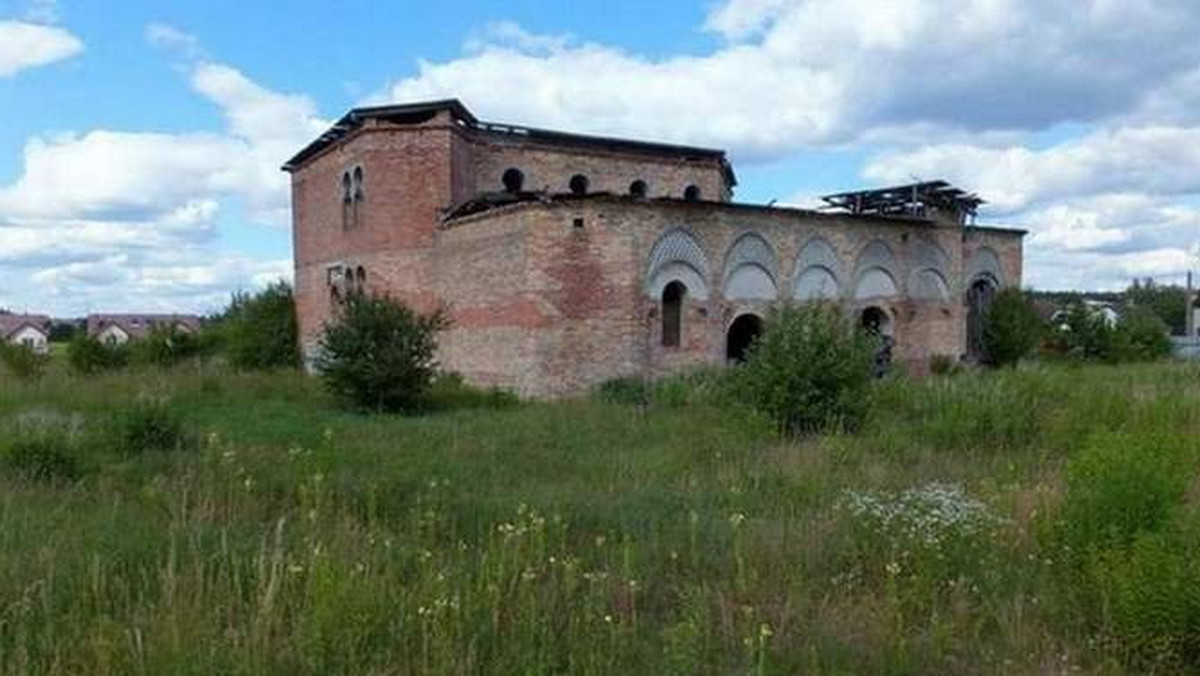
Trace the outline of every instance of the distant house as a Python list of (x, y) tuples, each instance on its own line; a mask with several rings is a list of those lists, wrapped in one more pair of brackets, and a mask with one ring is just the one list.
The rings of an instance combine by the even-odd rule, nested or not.
[(107, 344), (121, 345), (131, 340), (143, 338), (156, 328), (171, 328), (184, 333), (197, 333), (201, 325), (200, 317), (194, 315), (172, 314), (92, 314), (87, 317), (86, 322), (87, 335)]
[(0, 314), (0, 340), (14, 344), (24, 344), (40, 354), (48, 351), (50, 318), (43, 315), (17, 314)]

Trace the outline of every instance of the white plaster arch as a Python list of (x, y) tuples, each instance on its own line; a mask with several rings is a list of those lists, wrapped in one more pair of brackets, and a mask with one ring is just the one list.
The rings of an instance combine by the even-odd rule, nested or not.
[(979, 278), (989, 278), (998, 286), (1003, 286), (1005, 282), (999, 257), (994, 250), (984, 245), (971, 254), (966, 261), (965, 270), (965, 278), (968, 288)]
[(831, 244), (820, 235), (810, 237), (802, 247), (797, 257), (793, 275), (792, 294), (796, 300), (837, 299), (842, 293), (843, 266), (840, 258)]
[(949, 302), (951, 295), (950, 288), (944, 276), (939, 270), (932, 267), (925, 267), (914, 271), (909, 284), (909, 296), (914, 299), (919, 300), (945, 302)]
[(772, 246), (763, 236), (755, 232), (746, 232), (738, 237), (730, 246), (725, 257), (722, 287), (722, 295), (729, 300), (775, 300), (778, 296), (777, 274), (778, 270), (778, 258)]
[(898, 290), (895, 279), (889, 271), (881, 267), (870, 267), (860, 272), (855, 288), (854, 295), (855, 300), (861, 300), (897, 296)]
[(678, 280), (686, 286), (689, 294), (699, 300), (706, 300), (709, 294), (707, 282), (709, 271), (707, 257), (691, 232), (684, 228), (675, 228), (664, 233), (653, 246), (648, 258), (645, 291), (648, 296), (657, 300), (661, 298), (663, 290), (669, 282)]

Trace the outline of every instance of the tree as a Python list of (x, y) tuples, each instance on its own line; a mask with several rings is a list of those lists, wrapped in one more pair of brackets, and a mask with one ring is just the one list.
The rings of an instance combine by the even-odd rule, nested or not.
[(1174, 285), (1158, 285), (1151, 277), (1144, 280), (1135, 280), (1125, 293), (1127, 301), (1130, 305), (1145, 309), (1157, 316), (1167, 326), (1170, 333), (1181, 336), (1186, 330), (1186, 292), (1182, 287)]
[(1018, 288), (1006, 288), (997, 292), (983, 317), (983, 344), (986, 362), (995, 366), (1015, 366), (1019, 361), (1032, 353), (1037, 346), (1041, 331), (1040, 320), (1032, 301)]
[(327, 388), (341, 400), (358, 408), (381, 412), (413, 412), (421, 407), (436, 371), (436, 334), (449, 325), (442, 310), (423, 316), (399, 302), (384, 296), (357, 294), (348, 295), (339, 320), (327, 325), (318, 350), (316, 366)]
[(855, 429), (863, 422), (869, 410), (869, 392), (872, 364), (878, 341), (856, 326), (836, 305), (825, 303), (808, 303), (801, 305), (788, 304), (775, 307), (768, 314), (762, 335), (750, 346), (746, 360), (735, 373), (736, 387), (753, 406), (775, 420), (787, 434), (801, 434), (830, 429)]
[(296, 368), (299, 363), (298, 335), (294, 296), (291, 286), (280, 280), (256, 294), (236, 293), (227, 309), (215, 322), (215, 330), (231, 365), (242, 370), (263, 370), (277, 368)]
[(1123, 357), (1128, 360), (1147, 361), (1162, 359), (1170, 355), (1172, 350), (1168, 326), (1156, 313), (1149, 309), (1138, 306), (1129, 308), (1118, 324), (1118, 330), (1126, 335), (1127, 352)]
[(128, 364), (130, 351), (127, 345), (105, 343), (82, 332), (78, 332), (68, 345), (67, 352), (68, 362), (72, 370), (80, 375), (90, 375), (102, 372), (120, 369)]
[(35, 381), (42, 378), (50, 361), (50, 355), (38, 352), (30, 346), (23, 343), (7, 343), (0, 340), (0, 360), (10, 374), (19, 379), (29, 381)]

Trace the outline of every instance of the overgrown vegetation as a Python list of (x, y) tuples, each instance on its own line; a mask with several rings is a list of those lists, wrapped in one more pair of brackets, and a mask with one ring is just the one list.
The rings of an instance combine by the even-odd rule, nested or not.
[(1022, 290), (1010, 287), (997, 292), (983, 319), (983, 346), (987, 361), (997, 367), (1012, 366), (1033, 354), (1038, 345), (1043, 330), (1035, 307)]
[(80, 332), (71, 339), (67, 349), (68, 364), (75, 373), (82, 375), (93, 375), (105, 372), (118, 370), (127, 366), (130, 360), (130, 347), (125, 344), (106, 343)]
[(773, 308), (768, 314), (762, 335), (751, 345), (746, 362), (739, 367), (735, 376), (738, 390), (748, 402), (774, 420), (784, 430), (794, 435), (826, 430), (852, 430), (859, 427), (868, 413), (870, 402), (868, 388), (871, 378), (871, 367), (876, 343), (834, 304), (810, 303), (799, 305), (783, 305)]
[(1115, 321), (1079, 302), (1070, 306), (1062, 320), (1047, 327), (1046, 354), (1081, 361), (1097, 361), (1111, 364), (1162, 359), (1170, 355), (1171, 347), (1167, 327), (1155, 314), (1142, 308), (1131, 307)]
[(328, 390), (345, 403), (361, 409), (379, 412), (416, 411), (427, 405), (426, 396), (437, 370), (435, 358), (436, 334), (448, 325), (442, 312), (420, 315), (401, 303), (384, 296), (352, 294), (346, 300), (339, 317), (326, 327), (319, 346), (316, 367)]
[(216, 335), (222, 350), (233, 367), (242, 370), (263, 370), (298, 367), (299, 361), (298, 333), (293, 292), (289, 284), (280, 280), (255, 294), (243, 293), (235, 294), (226, 310), (214, 321), (211, 331)]
[(0, 363), (9, 375), (20, 380), (33, 381), (41, 379), (45, 373), (50, 360), (49, 355), (38, 351), (23, 343), (9, 343), (0, 341)]
[(775, 422), (755, 412), (722, 369), (655, 382), (625, 381), (584, 400), (544, 405), (471, 389), (451, 374), (435, 378), (425, 400), (442, 402), (422, 416), (361, 415), (343, 410), (318, 381), (289, 370), (245, 374), (206, 367), (73, 375), (53, 371), (39, 382), (0, 381), (0, 674), (473, 674), (1091, 674), (1194, 673), (1200, 666), (1200, 524), (1196, 488), (1200, 475), (1200, 367), (1178, 363), (1110, 365), (1024, 363), (1013, 369), (973, 370), (918, 380), (890, 377), (870, 385), (872, 410), (856, 430), (780, 437)]

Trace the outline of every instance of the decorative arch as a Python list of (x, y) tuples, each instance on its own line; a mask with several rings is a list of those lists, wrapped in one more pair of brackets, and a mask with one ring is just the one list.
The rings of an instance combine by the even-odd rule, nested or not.
[(730, 247), (725, 257), (722, 291), (724, 298), (731, 300), (773, 300), (778, 297), (777, 277), (778, 273), (778, 258), (773, 248), (765, 238), (756, 232), (747, 232), (738, 237)]
[(983, 278), (990, 278), (996, 286), (1003, 286), (1005, 282), (999, 257), (995, 251), (989, 247), (983, 246), (968, 256), (965, 266), (965, 277), (968, 287), (977, 280)]
[(900, 291), (897, 283), (895, 258), (889, 246), (877, 239), (868, 243), (858, 254), (855, 266), (855, 280), (854, 299), (859, 300), (870, 298), (896, 296)]
[(894, 278), (890, 272), (880, 267), (872, 267), (860, 272), (855, 288), (854, 296), (855, 300), (863, 300), (872, 298), (889, 297), (898, 295), (898, 288)]
[(707, 257), (691, 232), (684, 228), (677, 228), (668, 231), (661, 236), (650, 251), (646, 271), (646, 294), (656, 300), (660, 299), (667, 284), (673, 281), (680, 281), (686, 286), (690, 296), (698, 300), (707, 300), (709, 268)]
[(909, 281), (909, 296), (914, 299), (919, 300), (943, 302), (949, 302), (951, 297), (950, 287), (944, 275), (937, 269), (930, 267), (926, 267), (914, 271)]
[(843, 272), (841, 260), (832, 245), (821, 236), (814, 236), (807, 241), (798, 254), (794, 273), (792, 294), (796, 300), (835, 299), (841, 295)]

